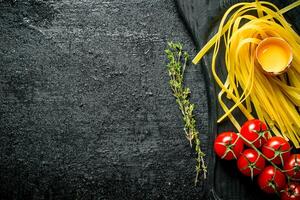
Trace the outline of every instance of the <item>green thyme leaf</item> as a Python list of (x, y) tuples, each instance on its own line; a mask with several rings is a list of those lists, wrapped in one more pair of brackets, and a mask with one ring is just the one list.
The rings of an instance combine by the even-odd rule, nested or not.
[(196, 128), (196, 121), (193, 115), (193, 113), (195, 106), (189, 99), (191, 92), (189, 88), (184, 86), (184, 72), (188, 62), (189, 58), (189, 54), (183, 50), (183, 47), (181, 43), (168, 42), (168, 48), (164, 51), (167, 55), (168, 61), (167, 68), (170, 79), (169, 83), (172, 90), (177, 103), (181, 112), (184, 123), (184, 130), (187, 138), (194, 149), (197, 155), (196, 160), (196, 172), (195, 185), (198, 181), (199, 173), (203, 173), (204, 180), (206, 179), (207, 173), (207, 169), (206, 164), (204, 160), (205, 155), (201, 149), (201, 142), (199, 138), (199, 133)]

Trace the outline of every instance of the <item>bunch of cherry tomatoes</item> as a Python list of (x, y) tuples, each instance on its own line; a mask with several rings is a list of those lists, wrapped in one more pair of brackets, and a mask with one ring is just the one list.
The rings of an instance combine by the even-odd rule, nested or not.
[(298, 182), (300, 179), (300, 154), (292, 154), (290, 144), (284, 138), (276, 136), (272, 137), (265, 123), (257, 119), (246, 121), (241, 128), (240, 133), (228, 132), (223, 132), (217, 136), (214, 142), (214, 150), (219, 157), (226, 160), (231, 160), (236, 159), (238, 168), (241, 173), (246, 176), (250, 176), (253, 180), (254, 175), (259, 177), (257, 178), (259, 187), (265, 192), (270, 194), (275, 193), (279, 195), (282, 200), (300, 200), (300, 183)]

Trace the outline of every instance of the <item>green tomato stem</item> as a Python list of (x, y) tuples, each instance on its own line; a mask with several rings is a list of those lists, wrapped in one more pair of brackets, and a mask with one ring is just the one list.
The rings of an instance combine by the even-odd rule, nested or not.
[(261, 156), (266, 160), (274, 167), (282, 172), (284, 171), (276, 165), (276, 164), (272, 162), (272, 160), (265, 156), (259, 149), (255, 147), (255, 145), (248, 140), (239, 133), (237, 133), (238, 137), (239, 137), (244, 141), (252, 147), (250, 148), (252, 148)]

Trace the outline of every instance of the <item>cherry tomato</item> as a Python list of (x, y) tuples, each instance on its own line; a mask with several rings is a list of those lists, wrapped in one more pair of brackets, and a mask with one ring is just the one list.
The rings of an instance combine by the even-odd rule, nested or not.
[(285, 162), (284, 166), (284, 170), (286, 170), (286, 174), (287, 174), (291, 177), (296, 179), (300, 179), (300, 154), (294, 154), (290, 156)]
[(268, 158), (272, 160), (273, 163), (278, 164), (284, 164), (285, 160), (287, 160), (288, 157), (289, 159), (290, 153), (290, 149), (291, 149), (290, 145), (284, 138), (275, 136), (277, 137), (272, 137), (263, 145), (262, 150), (263, 154)]
[(285, 176), (284, 174), (274, 167), (272, 166), (268, 166), (262, 171), (258, 177), (258, 184), (259, 186), (264, 192), (269, 193), (275, 193), (276, 191), (278, 192), (282, 189), (283, 189), (286, 183)]
[(281, 195), (281, 200), (300, 200), (300, 187), (299, 183), (289, 183), (291, 184), (287, 185), (286, 186), (283, 191), (282, 190), (280, 197)]
[(228, 160), (237, 159), (240, 155), (240, 154), (243, 150), (244, 146), (243, 141), (239, 138), (237, 134), (233, 132), (223, 132), (216, 137), (214, 144), (214, 149), (217, 155), (223, 159)]
[[(253, 120), (249, 120), (243, 124), (240, 131), (241, 135), (245, 138), (257, 148), (261, 147), (267, 140), (269, 137), (270, 136), (266, 125), (265, 123), (257, 119), (251, 119)], [(246, 145), (249, 146), (251, 145), (245, 142)]]
[(238, 159), (237, 162), (238, 170), (239, 168), (240, 172), (246, 176), (250, 176), (252, 177), (259, 174), (264, 168), (265, 166), (265, 159), (254, 150), (252, 149), (246, 149), (241, 155)]

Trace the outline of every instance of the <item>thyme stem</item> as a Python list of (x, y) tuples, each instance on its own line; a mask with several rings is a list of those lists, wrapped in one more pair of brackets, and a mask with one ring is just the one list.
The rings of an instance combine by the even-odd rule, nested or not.
[(207, 176), (207, 167), (204, 159), (205, 155), (201, 148), (201, 143), (199, 137), (199, 133), (196, 127), (196, 121), (193, 114), (194, 109), (195, 105), (189, 101), (190, 93), (191, 93), (189, 88), (184, 86), (184, 74), (189, 58), (188, 52), (184, 51), (182, 46), (180, 43), (176, 43), (170, 42), (168, 44), (168, 48), (164, 51), (167, 55), (169, 61), (167, 65), (169, 75), (170, 79), (169, 83), (172, 90), (177, 103), (182, 114), (183, 119), (184, 123), (184, 130), (187, 138), (190, 144), (194, 148), (197, 155), (196, 158), (196, 173), (195, 184), (197, 184), (199, 177), (200, 173), (202, 173), (205, 180)]

